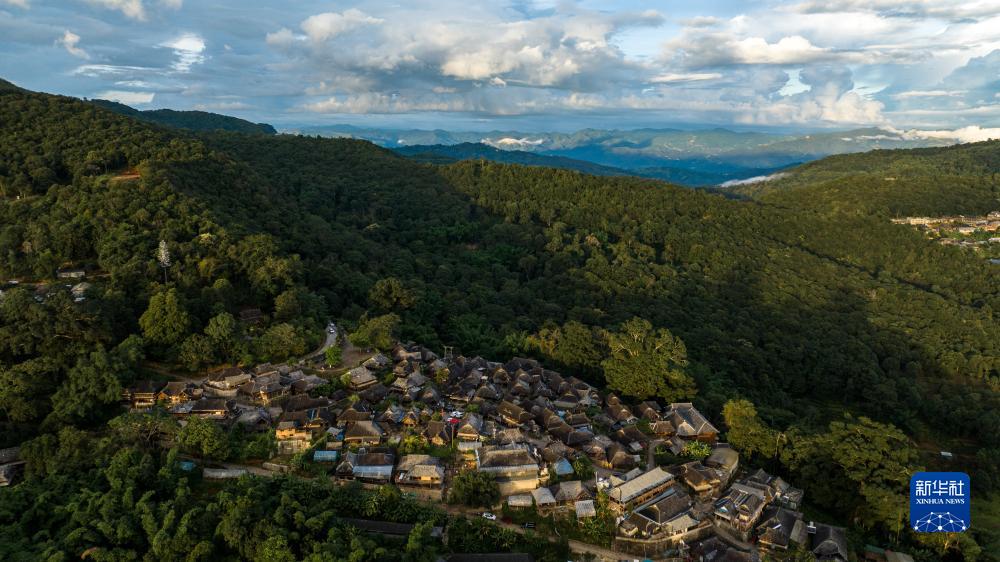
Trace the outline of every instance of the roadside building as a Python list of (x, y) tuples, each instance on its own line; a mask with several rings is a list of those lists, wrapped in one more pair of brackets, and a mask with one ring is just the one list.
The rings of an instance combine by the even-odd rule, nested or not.
[(674, 476), (659, 467), (656, 467), (649, 471), (625, 482), (613, 488), (609, 494), (610, 505), (613, 510), (620, 514), (624, 514), (636, 506), (647, 502), (664, 493), (674, 482)]

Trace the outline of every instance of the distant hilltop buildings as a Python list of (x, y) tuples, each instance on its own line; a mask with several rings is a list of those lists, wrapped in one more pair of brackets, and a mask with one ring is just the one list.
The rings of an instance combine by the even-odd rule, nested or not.
[[(996, 235), (1000, 229), (1000, 211), (993, 211), (984, 216), (976, 216), (968, 217), (961, 215), (937, 217), (909, 217), (892, 219), (893, 223), (918, 227), (930, 237), (937, 239), (941, 244), (981, 250), (994, 244), (1000, 244), (1000, 237)], [(990, 263), (1000, 263), (999, 259), (990, 259)]]
[(904, 224), (913, 226), (932, 227), (936, 230), (946, 230), (953, 229), (971, 234), (977, 229), (995, 233), (1000, 227), (1000, 211), (993, 211), (984, 216), (978, 216), (968, 217), (961, 215), (937, 217), (910, 217), (891, 219), (894, 224)]

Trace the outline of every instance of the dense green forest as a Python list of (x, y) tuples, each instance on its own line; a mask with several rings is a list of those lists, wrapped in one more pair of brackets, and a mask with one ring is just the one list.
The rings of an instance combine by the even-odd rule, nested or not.
[(838, 213), (891, 216), (904, 216), (958, 214), (983, 214), (1000, 208), (1000, 151), (997, 140), (949, 147), (905, 150), (877, 150), (865, 153), (833, 156), (801, 166), (773, 181), (745, 185), (732, 190), (774, 204), (826, 213)]
[(273, 135), (277, 132), (272, 125), (264, 123), (254, 123), (239, 118), (202, 111), (180, 111), (168, 109), (148, 110), (138, 110), (124, 104), (108, 100), (94, 99), (89, 102), (117, 113), (145, 121), (171, 127), (200, 131), (214, 131), (219, 130), (235, 132)]
[[(302, 266), (297, 256), (283, 252), (272, 236), (243, 229), (228, 231), (203, 203), (170, 185), (170, 169), (194, 162), (223, 160), (196, 140), (151, 127), (70, 98), (12, 93), (0, 94), (4, 127), (0, 136), (0, 278), (20, 281), (6, 286), (0, 305), (0, 409), (5, 427), (4, 438), (59, 423), (101, 418), (103, 406), (117, 402), (121, 387), (135, 376), (134, 367), (142, 357), (180, 364), (188, 368), (229, 361), (277, 360), (309, 350), (317, 344), (329, 310), (321, 298), (301, 284)], [(74, 302), (64, 284), (54, 281), (58, 268), (84, 267), (91, 285), (86, 302)], [(261, 309), (266, 315), (262, 323), (242, 325), (236, 319), (245, 308)], [(156, 257), (161, 243), (170, 255), (169, 267)]]
[[(570, 171), (471, 160), (442, 166), (413, 162), (366, 142), (341, 139), (192, 132), (156, 127), (78, 100), (0, 88), (0, 280), (12, 279), (0, 301), (0, 446), (42, 433), (27, 449), (98, 428), (115, 414), (120, 389), (152, 364), (183, 371), (228, 362), (279, 361), (316, 347), (326, 318), (338, 318), (348, 329), (389, 312), (398, 316), (400, 338), (497, 359), (528, 354), (602, 385), (615, 339), (634, 327), (668, 331), (686, 351), (684, 394), (716, 418), (731, 397), (752, 399), (763, 422), (777, 431), (822, 432), (846, 411), (894, 425), (928, 447), (956, 449), (982, 493), (1000, 487), (1000, 269), (955, 248), (938, 246), (911, 229), (888, 222), (888, 214), (979, 212), (996, 209), (1000, 142), (892, 154), (880, 168), (878, 153), (835, 158), (798, 168), (786, 179), (768, 184), (759, 201), (741, 201), (638, 178), (589, 176)], [(20, 513), (70, 510), (150, 496), (152, 512), (167, 518), (175, 488), (151, 490), (148, 475), (172, 466), (154, 454), (130, 449), (68, 473), (40, 469), (22, 489), (59, 490), (32, 508), (30, 492), (0, 495), (0, 522), (22, 521), (13, 534), (45, 529), (38, 552), (70, 552), (86, 521), (24, 522)], [(184, 499), (171, 521), (191, 506), (187, 524), (226, 513), (215, 504), (272, 492), (248, 489), (207, 501)], [(57, 270), (83, 267), (92, 286), (83, 302), (73, 300)], [(130, 536), (100, 539), (145, 553), (153, 538)], [(643, 391), (609, 372), (625, 395), (643, 399)], [(261, 310), (262, 322), (241, 320), (246, 310)], [(113, 466), (142, 483), (131, 487)], [(197, 545), (204, 537), (196, 532), (182, 538)], [(59, 455), (80, 455), (68, 444)]]

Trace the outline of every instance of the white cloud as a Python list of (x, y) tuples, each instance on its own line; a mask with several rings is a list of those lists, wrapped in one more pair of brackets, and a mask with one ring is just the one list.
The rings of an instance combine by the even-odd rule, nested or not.
[(692, 18), (686, 19), (681, 22), (685, 27), (712, 27), (721, 24), (723, 20), (714, 16), (697, 16)]
[(150, 92), (142, 92), (118, 90), (108, 90), (94, 94), (93, 98), (110, 100), (129, 105), (138, 105), (151, 103), (156, 93)]
[(202, 111), (223, 111), (244, 110), (251, 109), (252, 106), (244, 102), (214, 102), (210, 103), (195, 104), (194, 109)]
[(328, 81), (323, 80), (314, 86), (307, 87), (304, 92), (310, 96), (317, 96), (333, 94), (345, 94), (367, 92), (373, 90), (373, 83), (369, 78), (359, 75), (345, 72)]
[[(471, 123), (503, 116), (537, 116), (562, 128), (609, 125), (627, 127), (679, 123), (841, 126), (891, 123), (903, 129), (951, 130), (967, 126), (987, 127), (1000, 125), (1000, 53), (1000, 14), (990, 14), (1000, 0), (828, 0), (781, 0), (774, 2), (693, 4), (681, 19), (643, 10), (626, 12), (614, 4), (587, 10), (579, 1), (535, 0), (419, 0), (410, 3), (380, 0), (315, 9), (315, 3), (292, 3), (280, 8), (257, 1), (216, 0), (211, 10), (202, 3), (173, 0), (77, 0), (54, 3), (25, 0), (0, 0), (0, 37), (19, 46), (44, 47), (62, 66), (49, 72), (49, 90), (81, 94), (99, 90), (155, 93), (157, 104), (253, 111), (257, 120), (303, 119), (282, 112), (381, 113), (457, 112)], [(437, 117), (414, 115), (392, 120), (427, 123)], [(818, 65), (833, 71), (827, 78), (809, 72)], [(218, 8), (239, 18), (209, 17)], [(33, 10), (23, 13), (7, 6), (30, 4)], [(95, 13), (88, 5), (116, 11)], [(223, 94), (239, 91), (236, 102)]]
[[(663, 24), (662, 16), (652, 11), (637, 13), (600, 13), (567, 7), (557, 8), (553, 14), (527, 19), (510, 19), (510, 13), (489, 4), (479, 5), (455, 2), (453, 7), (441, 6), (441, 10), (456, 15), (429, 22), (417, 13), (398, 13), (392, 19), (374, 18), (358, 10), (312, 16), (300, 23), (305, 35), (298, 35), (284, 28), (266, 35), (267, 43), (290, 56), (290, 63), (302, 65), (319, 74), (320, 80), (331, 82), (342, 72), (365, 73), (372, 78), (373, 85), (385, 92), (395, 88), (395, 82), (405, 82), (409, 89), (422, 82), (424, 92), (436, 87), (454, 88), (461, 82), (467, 90), (484, 83), (575, 89), (589, 90), (624, 79), (623, 73), (635, 72), (637, 68), (610, 39), (624, 29)], [(362, 25), (375, 27), (363, 34), (344, 35)]]
[(737, 121), (746, 124), (766, 125), (813, 124), (823, 124), (831, 126), (881, 125), (887, 122), (882, 112), (884, 105), (878, 101), (867, 99), (853, 92), (839, 93), (829, 91), (814, 95), (811, 91), (793, 96), (785, 100), (768, 103), (762, 103), (741, 113), (737, 113)]
[(1000, 128), (982, 128), (979, 126), (969, 126), (952, 130), (919, 130), (913, 129), (905, 131), (890, 130), (898, 134), (903, 138), (908, 140), (921, 139), (929, 139), (952, 140), (963, 143), (979, 142), (994, 139), (1000, 139)]
[(923, 98), (958, 97), (966, 93), (964, 90), (912, 90), (891, 95), (893, 98), (900, 99)]
[(808, 90), (774, 99), (769, 97), (755, 99), (744, 111), (738, 112), (738, 120), (747, 124), (769, 125), (810, 123), (832, 125), (880, 125), (888, 122), (884, 114), (884, 103), (855, 92), (851, 71), (847, 67), (827, 66), (810, 66), (798, 73), (800, 81)]
[(121, 11), (126, 17), (141, 21), (147, 20), (147, 14), (144, 6), (142, 0), (86, 0), (91, 4), (109, 9)]
[(813, 44), (806, 38), (799, 35), (785, 36), (773, 42), (759, 36), (753, 36), (742, 38), (730, 30), (707, 30), (699, 28), (689, 28), (677, 38), (668, 42), (666, 46), (666, 56), (668, 61), (690, 68), (706, 68), (737, 65), (788, 65), (830, 61), (856, 57), (852, 52), (840, 52)]
[(265, 40), (268, 45), (274, 46), (287, 47), (295, 42), (296, 38), (293, 32), (287, 28), (282, 28), (276, 32), (266, 33)]
[(479, 142), (503, 150), (521, 150), (530, 149), (544, 143), (546, 139), (515, 138), (506, 137), (498, 139), (484, 138)]
[(384, 20), (373, 17), (357, 9), (352, 8), (341, 13), (333, 12), (322, 13), (311, 16), (301, 22), (300, 28), (304, 31), (304, 35), (298, 35), (288, 28), (284, 27), (274, 32), (266, 33), (265, 42), (272, 47), (289, 48), (298, 42), (311, 41), (315, 44), (320, 44), (334, 39), (344, 34), (363, 27), (381, 24)]
[(86, 76), (95, 78), (117, 76), (128, 74), (148, 72), (155, 69), (147, 67), (119, 65), (97, 64), (86, 64), (78, 67), (71, 72), (72, 75)]
[(68, 53), (78, 58), (89, 59), (89, 54), (83, 49), (77, 46), (80, 41), (80, 36), (68, 30), (65, 30), (63, 36), (55, 41), (64, 47)]
[[(787, 176), (787, 173), (778, 173), (764, 176), (757, 176), (749, 178), (737, 180), (730, 180), (719, 184), (719, 187), (725, 188), (757, 183), (773, 181)], [(843, 139), (847, 141), (851, 139)]]
[(476, 111), (476, 107), (466, 99), (460, 97), (440, 98), (430, 98), (426, 97), (406, 98), (394, 94), (372, 93), (364, 93), (355, 95), (331, 97), (325, 100), (304, 105), (303, 110), (316, 113), (377, 114), (407, 113), (417, 111)]
[(0, 3), (24, 9), (28, 9), (30, 6), (28, 0), (0, 0)]
[[(85, 0), (90, 4), (112, 10), (117, 10), (127, 17), (139, 21), (148, 21), (148, 12), (144, 4), (143, 0)], [(159, 0), (158, 4), (166, 8), (174, 10), (179, 10), (183, 5), (183, 0)], [(13, 0), (16, 1), (27, 1), (25, 0)]]
[(150, 89), (154, 89), (160, 86), (153, 83), (140, 80), (125, 80), (121, 81), (116, 81), (113, 85), (120, 87), (135, 88)]
[(323, 42), (349, 31), (354, 30), (366, 25), (374, 25), (384, 22), (380, 19), (372, 17), (357, 9), (352, 8), (341, 13), (331, 12), (323, 13), (311, 16), (301, 23), (301, 27), (311, 41), (318, 42)]
[(806, 38), (799, 36), (783, 37), (775, 43), (769, 43), (761, 37), (750, 37), (736, 42), (732, 44), (734, 48), (733, 54), (736, 62), (746, 64), (790, 64), (810, 62), (829, 58), (830, 49), (822, 48), (815, 46)]
[(910, 21), (886, 18), (873, 13), (799, 13), (777, 6), (773, 9), (743, 14), (711, 25), (686, 25), (679, 34), (665, 42), (665, 60), (689, 68), (750, 64), (784, 65), (829, 62), (860, 64), (910, 62), (922, 60), (930, 56), (922, 44), (926, 39), (916, 42), (916, 46), (905, 44), (912, 36), (940, 33), (941, 25), (933, 27)]
[(160, 46), (172, 49), (177, 57), (171, 67), (175, 72), (184, 73), (190, 72), (192, 66), (204, 62), (205, 58), (204, 52), (206, 47), (203, 39), (198, 35), (191, 33), (185, 33), (172, 40), (160, 44)]
[(691, 82), (720, 79), (723, 75), (721, 73), (714, 72), (710, 73), (665, 73), (652, 77), (649, 81), (652, 83), (659, 83), (663, 84), (668, 83)]
[(806, 13), (872, 12), (884, 17), (917, 18), (931, 17), (952, 20), (986, 17), (1000, 14), (1000, 5), (993, 0), (824, 0), (809, 0), (793, 6), (795, 10)]

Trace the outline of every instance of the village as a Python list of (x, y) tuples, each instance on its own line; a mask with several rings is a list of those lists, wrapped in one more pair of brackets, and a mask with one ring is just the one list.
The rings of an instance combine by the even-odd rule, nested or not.
[(917, 227), (928, 236), (938, 240), (941, 244), (981, 250), (985, 247), (990, 249), (990, 262), (996, 264), (1000, 264), (1000, 254), (993, 256), (996, 252), (991, 249), (1000, 245), (1000, 211), (994, 211), (982, 216), (975, 216), (967, 217), (962, 215), (937, 217), (909, 217), (892, 219), (893, 223)]
[[(488, 511), (474, 514), (507, 525), (533, 529), (539, 520), (561, 521), (562, 528), (585, 527), (590, 519), (614, 525), (613, 536), (603, 559), (755, 560), (808, 552), (818, 560), (845, 561), (851, 559), (845, 529), (809, 520), (800, 512), (804, 492), (777, 476), (741, 467), (739, 452), (719, 440), (719, 430), (690, 403), (659, 404), (651, 400), (631, 405), (614, 394), (603, 393), (581, 379), (548, 370), (533, 359), (514, 359), (505, 363), (436, 353), (413, 344), (369, 356), (342, 374), (335, 386), (303, 362), (297, 365), (260, 365), (248, 369), (233, 367), (213, 373), (200, 383), (139, 381), (122, 396), (131, 409), (141, 411), (160, 404), (182, 422), (195, 417), (226, 425), (241, 424), (252, 431), (274, 431), (278, 455), (259, 467), (224, 465), (203, 468), (205, 478), (234, 478), (250, 471), (262, 475), (290, 470), (288, 459), (297, 455), (325, 467), (333, 482), (359, 481), (366, 486), (392, 485), (420, 499), (443, 504), (457, 475), (470, 471), (489, 474), (497, 483), (502, 498)], [(894, 562), (913, 559), (901, 553), (883, 552), (878, 559)], [(338, 387), (324, 396), (316, 391)]]

